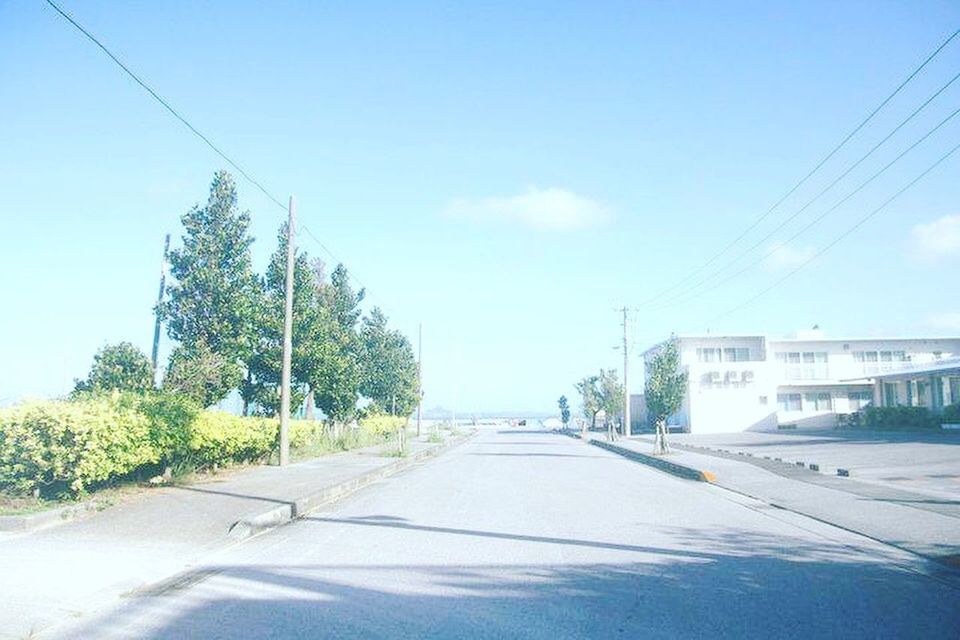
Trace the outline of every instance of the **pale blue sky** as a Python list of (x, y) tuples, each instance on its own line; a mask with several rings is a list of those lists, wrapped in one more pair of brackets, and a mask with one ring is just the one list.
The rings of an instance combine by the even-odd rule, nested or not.
[[(601, 367), (619, 367), (619, 319), (612, 307), (639, 304), (704, 261), (777, 200), (960, 24), (957, 2), (472, 3), (107, 2), (64, 0), (62, 5), (280, 198), (296, 194), (301, 219), (353, 270), (394, 324), (415, 340), (418, 321), (423, 321), (426, 403), (468, 410), (550, 409), (575, 380)], [(224, 164), (41, 0), (0, 1), (0, 301), (0, 401), (65, 392), (103, 343), (128, 339), (148, 351), (163, 234), (180, 232), (178, 216), (205, 197), (210, 178)], [(751, 296), (876, 206), (960, 140), (959, 117), (775, 259), (680, 307), (638, 310), (633, 335), (638, 351), (672, 332), (763, 332), (778, 335), (817, 323), (830, 334), (959, 334), (960, 156), (951, 159), (842, 244), (760, 300), (717, 321), (716, 316)], [(959, 37), (859, 135), (757, 231), (763, 232), (802, 205), (960, 69)], [(960, 81), (778, 237), (818, 215), (960, 105)], [(283, 214), (249, 184), (239, 181), (241, 203), (252, 211), (256, 264), (263, 268)], [(302, 238), (307, 252), (321, 254), (310, 238)]]

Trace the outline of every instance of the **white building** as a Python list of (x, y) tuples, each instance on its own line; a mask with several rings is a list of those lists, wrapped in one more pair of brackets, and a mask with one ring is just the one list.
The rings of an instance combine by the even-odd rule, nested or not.
[[(784, 428), (831, 427), (837, 425), (837, 414), (854, 412), (870, 404), (927, 406), (935, 411), (952, 403), (960, 402), (960, 359), (960, 338), (860, 338), (826, 339), (820, 331), (810, 331), (791, 338), (775, 339), (760, 335), (706, 336), (678, 336), (681, 366), (688, 374), (687, 390), (682, 409), (668, 420), (668, 424), (697, 433), (716, 433)], [(646, 351), (643, 356), (647, 365), (663, 346), (663, 342)]]

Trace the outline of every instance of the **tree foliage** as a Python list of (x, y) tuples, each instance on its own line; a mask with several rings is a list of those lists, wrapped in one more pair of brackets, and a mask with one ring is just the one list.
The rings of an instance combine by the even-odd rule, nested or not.
[(243, 376), (242, 368), (237, 361), (213, 351), (201, 340), (189, 346), (181, 344), (175, 348), (169, 359), (167, 372), (163, 380), (164, 390), (186, 397), (201, 407), (209, 407), (225, 397), (230, 391), (238, 386)]
[(560, 416), (562, 424), (566, 427), (569, 422), (571, 414), (569, 408), (568, 400), (564, 394), (558, 399), (558, 406), (560, 410)]
[(85, 381), (76, 380), (74, 392), (120, 390), (125, 391), (144, 391), (153, 387), (153, 376), (151, 363), (145, 354), (130, 342), (121, 342), (117, 344), (104, 346), (95, 354), (92, 366)]
[(653, 358), (646, 371), (645, 400), (649, 418), (654, 425), (663, 425), (669, 416), (675, 413), (681, 408), (686, 388), (687, 378), (687, 373), (680, 370), (679, 346), (676, 339), (672, 337)]
[(368, 316), (363, 318), (360, 334), (362, 350), (362, 378), (360, 390), (363, 395), (369, 398), (385, 411), (397, 416), (407, 416), (412, 412), (417, 403), (418, 368), (412, 347), (408, 339), (399, 331), (387, 329), (387, 318), (379, 308), (375, 307)]
[(591, 420), (591, 428), (596, 427), (596, 418), (600, 411), (604, 411), (609, 422), (616, 415), (622, 405), (623, 399), (623, 388), (618, 379), (616, 370), (612, 369), (605, 370), (601, 369), (598, 375), (587, 376), (575, 385), (581, 396), (581, 400), (584, 416)]
[[(171, 272), (175, 280), (168, 289), (168, 298), (158, 306), (157, 312), (166, 323), (169, 337), (181, 344), (181, 358), (199, 358), (203, 354), (214, 354), (225, 362), (246, 363), (252, 355), (257, 339), (256, 325), (259, 319), (260, 301), (258, 282), (252, 268), (250, 249), (253, 240), (248, 231), (250, 220), (249, 213), (238, 211), (236, 189), (232, 177), (224, 170), (214, 176), (206, 206), (193, 208), (181, 218), (185, 230), (181, 248), (170, 251), (169, 258)], [(231, 389), (215, 385), (207, 390), (222, 389), (225, 396)]]

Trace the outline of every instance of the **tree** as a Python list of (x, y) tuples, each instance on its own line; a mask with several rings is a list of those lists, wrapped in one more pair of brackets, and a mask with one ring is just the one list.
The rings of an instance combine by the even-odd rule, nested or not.
[(584, 416), (590, 420), (590, 429), (595, 428), (596, 420), (596, 415), (602, 410), (601, 397), (597, 384), (599, 380), (599, 376), (593, 375), (584, 378), (574, 386), (581, 395), (581, 403)]
[(318, 282), (318, 304), (329, 319), (325, 326), (327, 347), (318, 357), (310, 385), (316, 406), (324, 411), (329, 420), (337, 424), (347, 422), (355, 416), (362, 375), (359, 357), (360, 347), (356, 326), (361, 314), (359, 305), (366, 293), (362, 290), (355, 293), (349, 283), (349, 277), (346, 268), (341, 264), (335, 268), (328, 283)]
[(238, 362), (213, 351), (200, 339), (189, 346), (182, 344), (175, 348), (169, 360), (168, 369), (163, 381), (163, 389), (187, 397), (201, 407), (211, 406), (226, 396), (230, 390), (237, 387), (243, 376), (242, 368)]
[(566, 429), (570, 419), (570, 412), (569, 408), (568, 401), (565, 395), (563, 395), (558, 399), (558, 404), (560, 411), (560, 416), (564, 429)]
[(608, 431), (608, 437), (611, 441), (616, 438), (616, 422), (615, 418), (622, 409), (623, 405), (624, 391), (616, 369), (600, 370), (599, 383), (600, 404), (605, 413)]
[(676, 338), (670, 338), (656, 354), (646, 369), (645, 398), (649, 418), (656, 426), (654, 455), (661, 455), (671, 452), (667, 441), (666, 420), (681, 408), (685, 393), (687, 381), (687, 373), (680, 370), (679, 348)]
[(608, 431), (608, 438), (613, 439), (614, 435), (614, 418), (623, 401), (623, 389), (618, 379), (616, 369), (605, 370), (601, 369), (599, 374), (586, 377), (575, 385), (581, 397), (585, 417), (590, 418), (590, 429), (596, 428), (596, 417), (601, 410), (605, 412)]
[[(252, 268), (250, 249), (253, 240), (248, 232), (250, 221), (249, 213), (238, 211), (235, 183), (229, 173), (221, 171), (214, 175), (207, 204), (202, 208), (195, 206), (181, 218), (186, 231), (182, 238), (183, 247), (170, 252), (169, 259), (172, 274), (175, 280), (168, 289), (168, 298), (158, 306), (157, 312), (167, 324), (168, 336), (182, 345), (181, 360), (198, 358), (213, 354), (230, 365), (232, 375), (233, 363), (241, 367), (247, 363), (253, 352), (257, 339), (256, 326), (259, 308), (259, 286)], [(221, 399), (232, 389), (216, 385), (209, 389), (224, 393), (215, 400)], [(228, 374), (220, 382), (233, 378)]]
[(414, 353), (409, 340), (398, 331), (387, 329), (387, 318), (379, 308), (375, 307), (368, 316), (363, 318), (360, 334), (360, 340), (362, 348), (362, 376), (360, 392), (375, 403), (382, 409), (394, 415), (408, 416), (417, 404), (417, 389), (418, 371)]
[(129, 342), (122, 342), (117, 344), (104, 346), (95, 354), (92, 366), (86, 380), (75, 380), (75, 392), (119, 390), (124, 391), (145, 391), (153, 387), (153, 375), (151, 362), (142, 351)]
[[(255, 405), (260, 413), (272, 416), (279, 413), (286, 275), (287, 224), (283, 223), (278, 232), (278, 247), (272, 256), (262, 283), (261, 311), (257, 331), (257, 340), (249, 361), (247, 377), (240, 390), (246, 405)], [(318, 350), (322, 350), (326, 345), (322, 323), (324, 319), (317, 298), (317, 288), (307, 254), (301, 253), (295, 257), (293, 285), (293, 311), (291, 367), (291, 405), (295, 407), (301, 405), (308, 391)]]

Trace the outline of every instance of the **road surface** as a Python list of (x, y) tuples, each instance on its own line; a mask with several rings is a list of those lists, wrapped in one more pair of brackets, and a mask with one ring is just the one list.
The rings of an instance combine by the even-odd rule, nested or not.
[(841, 638), (956, 638), (960, 629), (960, 580), (913, 556), (832, 527), (706, 484), (674, 478), (570, 438), (542, 430), (490, 429), (441, 457), (367, 488), (339, 504), (222, 552), (193, 570), (125, 598), (123, 605), (56, 629), (43, 637), (160, 638), (671, 638), (818, 637)]

